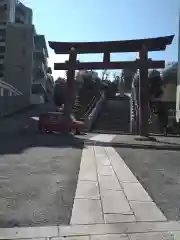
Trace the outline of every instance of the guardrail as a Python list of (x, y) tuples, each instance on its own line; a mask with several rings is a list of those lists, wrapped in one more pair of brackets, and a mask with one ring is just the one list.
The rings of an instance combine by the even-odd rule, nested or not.
[(90, 112), (85, 116), (85, 124), (88, 131), (91, 131), (93, 126), (97, 119), (99, 112), (100, 112), (105, 101), (105, 97), (103, 93), (100, 97), (100, 99), (93, 104), (95, 105), (91, 105), (94, 107), (92, 107)]
[(11, 85), (1, 80), (0, 81), (0, 88), (6, 89), (11, 92), (15, 93), (17, 95), (23, 95), (23, 93), (22, 93)]
[(85, 117), (91, 113), (97, 101), (97, 98), (94, 96), (88, 105), (85, 111)]
[[(29, 103), (22, 93), (11, 85), (1, 80), (0, 81), (0, 117), (4, 117), (5, 116), (10, 115), (27, 107), (30, 105)], [(9, 93), (13, 93), (14, 94), (9, 94)]]

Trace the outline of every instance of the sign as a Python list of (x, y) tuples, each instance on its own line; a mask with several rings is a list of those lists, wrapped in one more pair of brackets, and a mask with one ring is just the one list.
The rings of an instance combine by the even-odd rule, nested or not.
[(178, 61), (177, 76), (177, 82), (176, 97), (176, 121), (179, 122), (180, 122), (180, 13), (179, 16), (179, 29), (178, 44)]

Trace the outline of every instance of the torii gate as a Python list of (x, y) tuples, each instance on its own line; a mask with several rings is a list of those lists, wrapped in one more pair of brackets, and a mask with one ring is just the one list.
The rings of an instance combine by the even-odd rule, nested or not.
[[(49, 41), (49, 46), (54, 50), (56, 54), (69, 54), (69, 61), (65, 63), (54, 63), (54, 70), (68, 70), (67, 77), (67, 96), (65, 104), (65, 115), (67, 119), (66, 133), (70, 131), (70, 116), (72, 109), (73, 96), (74, 86), (75, 70), (96, 69), (140, 69), (140, 93), (139, 97), (140, 107), (139, 111), (140, 127), (140, 136), (147, 136), (148, 132), (148, 80), (148, 69), (163, 68), (165, 67), (165, 61), (154, 61), (148, 58), (148, 51), (158, 51), (165, 50), (167, 45), (171, 45), (174, 35), (169, 36), (162, 37), (145, 39), (131, 40), (116, 41), (104, 42), (55, 42)], [(110, 60), (110, 53), (116, 53), (123, 52), (139, 52), (139, 58), (134, 61), (112, 62)], [(87, 54), (90, 53), (103, 53), (104, 55), (103, 62), (77, 62), (77, 54)]]

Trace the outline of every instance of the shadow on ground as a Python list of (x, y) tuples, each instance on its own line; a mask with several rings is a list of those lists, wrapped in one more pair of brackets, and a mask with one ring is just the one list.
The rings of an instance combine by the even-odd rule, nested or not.
[(139, 143), (117, 142), (106, 142), (94, 141), (88, 140), (88, 144), (90, 145), (94, 145), (94, 144), (98, 146), (111, 147), (117, 148), (118, 147), (122, 148), (139, 149), (146, 149), (163, 150), (176, 151), (180, 151), (180, 144), (176, 143), (167, 142), (165, 141), (149, 142), (149, 144), (143, 143), (142, 142), (138, 144)]
[(73, 148), (82, 149), (84, 145), (84, 141), (85, 139), (81, 136), (77, 137), (72, 135), (67, 136), (58, 134), (40, 134), (36, 133), (38, 134), (28, 134), (24, 135), (16, 134), (4, 134), (0, 136), (1, 141), (0, 148), (0, 154), (13, 154), (11, 153), (17, 154), (22, 152), (29, 148), (41, 147), (60, 148)]
[(78, 174), (80, 166), (81, 156), (86, 136), (66, 136), (51, 134), (35, 134), (35, 133), (24, 135), (16, 133), (0, 134), (0, 221), (0, 227), (38, 226), (62, 224), (69, 224), (77, 184)]

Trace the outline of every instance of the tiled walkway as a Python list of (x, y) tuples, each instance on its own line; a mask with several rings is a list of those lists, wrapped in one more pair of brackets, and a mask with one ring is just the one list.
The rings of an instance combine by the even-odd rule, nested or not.
[(180, 239), (180, 224), (177, 222), (168, 222), (163, 214), (158, 208), (151, 198), (124, 162), (112, 147), (104, 147), (102, 144), (96, 145), (100, 142), (107, 142), (113, 139), (114, 135), (98, 135), (90, 140), (94, 140), (94, 145), (86, 145), (83, 151), (78, 182), (72, 213), (71, 222), (69, 226), (31, 228), (11, 229), (0, 229), (0, 239), (19, 239), (17, 238), (45, 239), (60, 240), (64, 239), (68, 240), (115, 240), (119, 239), (124, 240), (171, 240)]
[[(124, 162), (113, 148), (93, 145), (95, 146), (87, 146), (83, 151), (76, 194), (72, 213), (71, 224), (84, 224), (107, 223), (127, 222), (158, 221), (166, 221), (165, 217), (150, 197)], [(105, 136), (103, 135), (99, 135), (92, 140), (107, 140), (111, 141), (113, 137), (112, 135)]]

